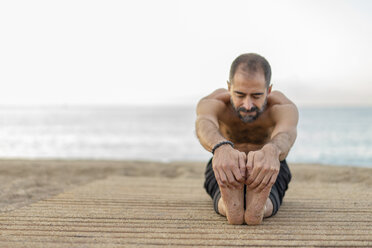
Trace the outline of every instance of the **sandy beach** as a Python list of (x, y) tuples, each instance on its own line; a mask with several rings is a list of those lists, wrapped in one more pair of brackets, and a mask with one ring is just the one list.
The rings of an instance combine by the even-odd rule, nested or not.
[[(211, 201), (202, 187), (205, 162), (176, 162), (168, 163), (136, 161), (34, 160), (0, 160), (0, 245), (10, 247), (38, 247), (42, 241), (44, 247), (62, 247), (69, 243), (73, 247), (80, 247), (85, 245), (102, 247), (159, 245), (188, 246), (194, 245), (235, 246), (347, 246), (372, 247), (372, 169), (352, 167), (330, 166), (311, 164), (289, 164), (293, 178), (282, 207), (275, 217), (265, 220), (263, 224), (257, 227), (227, 225), (226, 220), (214, 213)], [(234, 237), (229, 244), (227, 236)]]

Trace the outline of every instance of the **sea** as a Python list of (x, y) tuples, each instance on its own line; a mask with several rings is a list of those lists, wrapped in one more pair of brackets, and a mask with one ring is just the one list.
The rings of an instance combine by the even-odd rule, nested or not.
[[(67, 106), (0, 106), (0, 158), (11, 159), (93, 159), (159, 161), (163, 162), (180, 161), (207, 161), (211, 156), (199, 143), (195, 133), (195, 106)], [(342, 165), (362, 167), (372, 167), (372, 107), (299, 107), (300, 116), (297, 139), (287, 159), (288, 163), (312, 163), (332, 165)]]

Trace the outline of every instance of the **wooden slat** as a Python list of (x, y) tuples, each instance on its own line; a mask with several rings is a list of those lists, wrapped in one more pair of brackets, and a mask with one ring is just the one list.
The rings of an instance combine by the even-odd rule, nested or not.
[[(107, 247), (164, 246), (185, 247), (189, 246), (206, 247), (260, 247), (318, 247), (372, 247), (372, 192), (369, 187), (354, 183), (336, 183), (318, 182), (313, 185), (308, 182), (292, 181), (283, 204), (277, 215), (265, 221), (259, 226), (242, 225), (238, 226), (228, 225), (225, 218), (216, 214), (213, 209), (211, 200), (202, 187), (202, 180), (190, 178), (153, 178), (145, 177), (113, 176), (103, 180), (95, 181), (11, 212), (0, 214), (0, 247)], [(363, 192), (363, 199), (359, 199), (353, 192)]]

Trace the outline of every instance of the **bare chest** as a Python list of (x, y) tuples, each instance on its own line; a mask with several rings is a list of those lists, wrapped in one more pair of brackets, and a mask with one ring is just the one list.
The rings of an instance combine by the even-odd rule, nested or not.
[(242, 125), (235, 123), (220, 123), (220, 131), (223, 136), (227, 138), (233, 142), (238, 144), (241, 143), (247, 143), (255, 145), (261, 145), (267, 143), (270, 139), (273, 128), (269, 126), (248, 126)]
[(244, 123), (238, 116), (234, 110), (230, 106), (229, 111), (224, 112), (224, 114), (220, 116), (219, 121), (219, 130), (222, 135), (227, 139), (231, 141), (235, 144), (235, 148), (241, 151), (247, 152), (261, 149), (264, 145), (270, 141), (273, 130), (274, 130), (275, 124), (271, 117), (270, 112), (271, 114), (270, 108), (267, 108), (258, 119), (251, 123)]

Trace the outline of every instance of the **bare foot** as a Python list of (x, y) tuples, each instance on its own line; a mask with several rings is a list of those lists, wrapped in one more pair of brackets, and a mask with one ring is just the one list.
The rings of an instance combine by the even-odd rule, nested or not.
[[(244, 219), (247, 225), (256, 225), (261, 223), (265, 213), (269, 217), (271, 213), (269, 213), (270, 209), (269, 210), (270, 205), (267, 204), (268, 199), (271, 202), (268, 198), (271, 189), (270, 187), (266, 188), (260, 192), (255, 192), (255, 190), (252, 190), (247, 187), (246, 196), (246, 209), (244, 215)], [(272, 212), (272, 208), (271, 211)]]
[(221, 195), (220, 201), (218, 203), (218, 209), (220, 214), (226, 216), (229, 223), (239, 225), (244, 223), (244, 189), (243, 184), (241, 189), (236, 189), (224, 187), (220, 187)]

